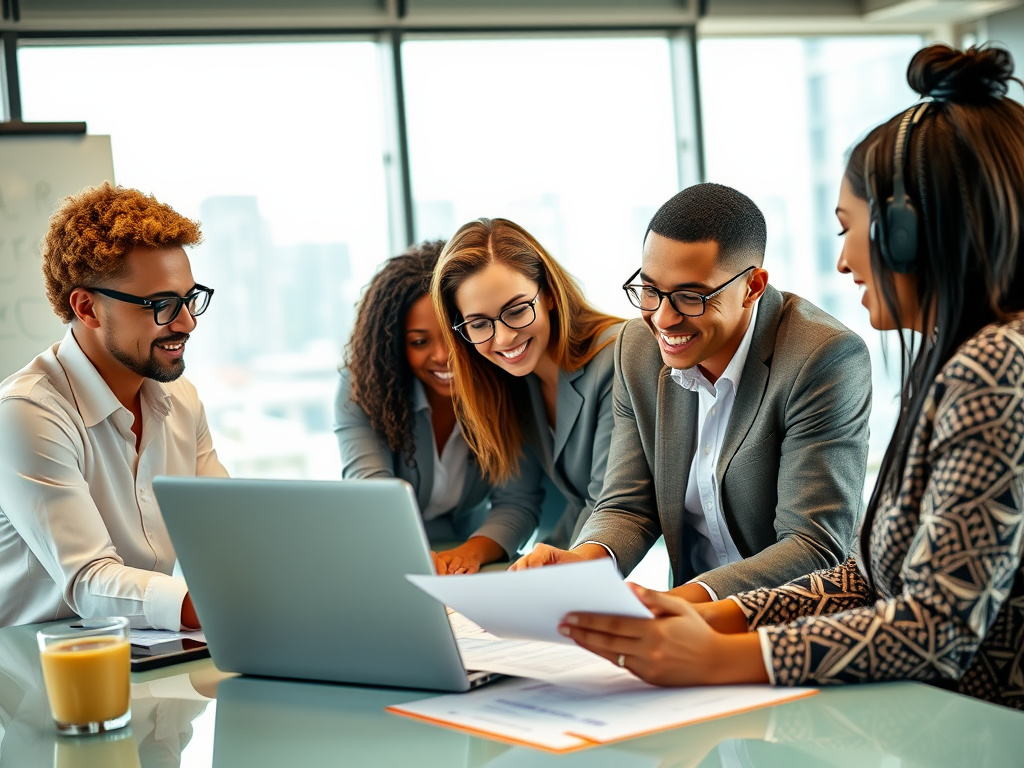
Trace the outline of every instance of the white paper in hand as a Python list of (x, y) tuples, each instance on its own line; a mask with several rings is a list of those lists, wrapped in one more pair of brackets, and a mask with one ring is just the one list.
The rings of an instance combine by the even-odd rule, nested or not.
[(570, 643), (574, 642), (558, 633), (557, 627), (568, 612), (598, 613), (637, 618), (651, 618), (652, 614), (625, 584), (611, 559), (603, 558), (599, 560), (550, 566), (523, 571), (489, 572), (470, 575), (440, 576), (406, 575), (407, 579), (436, 599), (453, 608), (488, 631), (501, 638)]

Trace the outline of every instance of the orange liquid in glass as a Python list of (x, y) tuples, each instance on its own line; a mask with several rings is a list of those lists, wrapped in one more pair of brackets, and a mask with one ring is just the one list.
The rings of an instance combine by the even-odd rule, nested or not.
[(70, 639), (54, 643), (41, 652), (42, 670), (53, 717), (58, 723), (81, 724), (107, 721), (120, 717), (128, 711), (130, 702), (130, 651), (128, 642), (124, 638), (98, 636), (80, 639)]

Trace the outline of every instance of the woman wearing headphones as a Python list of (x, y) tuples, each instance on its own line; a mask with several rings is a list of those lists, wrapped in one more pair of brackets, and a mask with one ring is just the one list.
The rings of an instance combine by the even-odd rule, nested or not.
[[(492, 485), (485, 481), (457, 423), (452, 400), (452, 384), (448, 348), (428, 295), (430, 280), (444, 241), (427, 242), (387, 261), (371, 281), (359, 305), (335, 401), (335, 430), (341, 455), (342, 478), (353, 479), (398, 477), (411, 483), (416, 494), (429, 541), (433, 544), (465, 541), (485, 519), (492, 504), (508, 514), (525, 514), (537, 506), (539, 495), (517, 493), (514, 486), (503, 489), (492, 499)], [(470, 563), (460, 564), (449, 571), (441, 553), (433, 558), (440, 573), (466, 572)]]
[[(478, 219), (459, 228), (440, 256), (431, 287), (434, 305), (452, 352), (456, 413), (485, 478), (498, 485), (514, 481), (519, 488), (538, 491), (545, 473), (568, 502), (548, 542), (567, 548), (592, 510), (603, 484), (612, 427), (613, 343), (622, 321), (590, 307), (572, 277), (524, 229), (505, 219)], [(468, 558), (470, 564), (514, 557), (539, 524), (539, 504), (525, 514), (511, 507), (493, 510), (484, 525), (464, 546), (443, 555)]]
[(863, 289), (862, 299), (875, 329), (920, 331), (919, 344), (903, 342), (903, 387), (900, 416), (862, 526), (860, 558), (773, 589), (761, 589), (697, 607), (675, 596), (635, 588), (657, 618), (636, 621), (584, 614), (568, 615), (560, 629), (565, 635), (652, 683), (670, 685), (769, 682), (780, 685), (827, 684), (906, 679), (934, 682), (1006, 706), (1024, 709), (1021, 645), (1024, 634), (1024, 266), (1024, 107), (1006, 97), (1013, 70), (1010, 54), (998, 48), (972, 48), (964, 53), (936, 44), (917, 53), (909, 66), (908, 83), (927, 100), (875, 129), (851, 152), (836, 208), (845, 241), (837, 267)]

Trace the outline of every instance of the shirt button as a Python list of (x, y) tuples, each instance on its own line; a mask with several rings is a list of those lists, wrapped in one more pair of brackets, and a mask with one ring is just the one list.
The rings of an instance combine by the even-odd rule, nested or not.
[(707, 447), (706, 445), (705, 454), (708, 455), (709, 455), (711, 451), (711, 447), (709, 444)]
[(714, 415), (718, 414), (717, 413), (717, 408), (713, 407), (711, 410), (711, 414)]
[(705, 509), (709, 511), (712, 509), (712, 502), (707, 502), (705, 505)]
[(145, 498), (147, 494), (145, 488), (140, 488), (138, 492), (139, 496), (143, 498)]

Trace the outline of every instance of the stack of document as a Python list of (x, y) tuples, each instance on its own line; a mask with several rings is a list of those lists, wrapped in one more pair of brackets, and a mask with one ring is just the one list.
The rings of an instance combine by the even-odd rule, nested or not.
[(798, 688), (779, 689), (768, 686), (729, 686), (670, 690), (651, 686), (601, 657), (584, 650), (556, 632), (563, 615), (576, 611), (644, 618), (652, 616), (621, 579), (610, 559), (520, 572), (451, 577), (408, 576), (413, 583), (457, 611), (449, 615), (466, 669), (498, 672), (526, 679), (504, 681), (470, 693), (435, 697), (387, 708), (392, 712), (500, 740), (563, 753), (812, 695), (816, 689)]
[(600, 613), (635, 618), (651, 618), (652, 614), (625, 583), (611, 559), (603, 559), (514, 572), (488, 572), (456, 577), (408, 575), (407, 579), (439, 601), (461, 613), (490, 632), (504, 639), (540, 640), (576, 645), (558, 632), (558, 626), (566, 614), (572, 612)]
[(504, 640), (484, 630), (457, 612), (452, 612), (449, 617), (464, 664), (467, 669), (535, 679), (560, 684), (570, 685), (600, 693), (651, 688), (628, 671), (611, 664), (603, 658), (574, 645), (541, 641), (515, 640)]
[(556, 752), (567, 752), (600, 745), (805, 697), (817, 692), (813, 689), (789, 688), (784, 689), (767, 686), (729, 686), (681, 689), (650, 688), (601, 694), (575, 687), (533, 680), (511, 679), (469, 693), (441, 696), (389, 707), (388, 711), (481, 736)]
[(588, 611), (650, 619), (651, 613), (624, 583), (610, 559), (520, 572), (491, 573), (454, 577), (408, 576), (409, 580), (449, 607), (452, 626), (466, 669), (540, 679), (549, 682), (573, 683), (604, 691), (648, 687), (630, 673), (583, 649), (557, 631), (560, 620), (570, 611)]
[(177, 631), (130, 628), (130, 644), (135, 646), (150, 647), (157, 644), (181, 639), (189, 639), (205, 643), (205, 636), (201, 630), (189, 631)]

